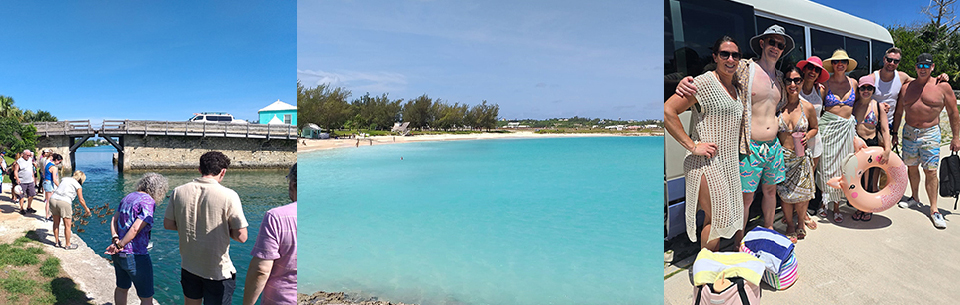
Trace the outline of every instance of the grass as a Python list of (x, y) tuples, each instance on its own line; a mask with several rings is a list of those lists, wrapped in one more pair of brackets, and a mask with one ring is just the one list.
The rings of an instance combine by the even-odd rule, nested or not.
[(0, 244), (0, 303), (7, 304), (90, 304), (84, 292), (77, 289), (77, 285), (63, 273), (60, 260), (45, 252), (37, 243), (38, 237), (35, 231), (30, 231), (23, 237), (18, 238), (10, 244)]

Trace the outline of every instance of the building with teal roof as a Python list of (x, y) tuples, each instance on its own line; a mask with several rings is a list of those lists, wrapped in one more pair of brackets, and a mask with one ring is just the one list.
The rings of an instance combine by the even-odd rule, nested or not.
[(278, 100), (277, 101), (258, 111), (259, 115), (259, 124), (282, 124), (297, 125), (297, 110), (296, 106), (291, 105)]

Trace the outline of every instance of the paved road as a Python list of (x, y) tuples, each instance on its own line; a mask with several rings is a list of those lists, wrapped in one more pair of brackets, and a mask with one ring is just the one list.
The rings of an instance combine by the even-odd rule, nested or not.
[[(929, 205), (904, 209), (896, 207), (881, 213), (875, 213), (869, 222), (853, 221), (850, 217), (855, 210), (849, 206), (841, 207), (845, 220), (840, 224), (814, 216), (818, 223), (818, 230), (809, 230), (806, 239), (799, 241), (796, 246), (799, 278), (795, 286), (783, 291), (774, 291), (765, 284), (761, 300), (765, 304), (960, 304), (960, 259), (960, 212), (954, 210), (954, 198), (940, 198), (938, 205), (948, 224), (945, 230), (936, 229), (929, 218)], [(664, 304), (693, 304), (693, 287), (688, 269), (664, 280)], [(922, 182), (918, 199), (928, 201)], [(786, 226), (777, 221), (776, 229), (783, 233)], [(667, 266), (664, 273), (674, 271), (679, 266)], [(944, 156), (950, 154), (947, 146), (940, 149)], [(688, 259), (677, 264), (682, 267), (692, 261)], [(908, 186), (906, 196), (912, 194)]]

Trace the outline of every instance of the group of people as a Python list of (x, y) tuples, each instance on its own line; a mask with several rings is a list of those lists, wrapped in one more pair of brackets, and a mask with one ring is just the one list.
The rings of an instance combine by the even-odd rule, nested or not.
[[(231, 161), (221, 152), (213, 151), (201, 155), (199, 165), (200, 177), (173, 190), (163, 220), (163, 229), (178, 231), (181, 260), (181, 282), (186, 304), (231, 304), (236, 285), (236, 271), (229, 254), (231, 239), (244, 244), (247, 239), (247, 223), (238, 193), (221, 185)], [(151, 304), (154, 293), (153, 264), (149, 253), (155, 206), (166, 198), (168, 180), (158, 173), (146, 173), (137, 182), (135, 191), (125, 196), (120, 202), (110, 222), (112, 240), (104, 252), (112, 257), (116, 277), (115, 304), (126, 304), (129, 288), (135, 287), (142, 304)], [(287, 176), (289, 196), (293, 203), (269, 210), (262, 220), (247, 274), (244, 289), (243, 304), (253, 304), (262, 296), (263, 304), (296, 304), (296, 217), (297, 213), (296, 192), (297, 171), (295, 163)], [(78, 170), (70, 177), (58, 179), (56, 167), (63, 158), (56, 154), (51, 154), (43, 166), (45, 178), (43, 185), (49, 205), (47, 210), (53, 221), (53, 235), (57, 246), (70, 250), (79, 246), (70, 242), (73, 199), (78, 199), (88, 216), (90, 212), (83, 198), (82, 186), (86, 178), (84, 173)], [(21, 214), (36, 213), (30, 207), (35, 191), (31, 191), (34, 181), (32, 153), (26, 149), (14, 165), (15, 182), (21, 189)], [(59, 226), (63, 219), (65, 243), (60, 243)], [(23, 200), (28, 200), (27, 209), (23, 207)]]
[[(740, 245), (756, 189), (762, 190), (761, 207), (764, 227), (772, 229), (778, 196), (782, 203), (787, 236), (794, 242), (805, 237), (807, 228), (816, 230), (817, 224), (806, 211), (819, 188), (824, 202), (816, 214), (825, 219), (830, 211), (836, 223), (844, 221), (839, 205), (847, 200), (842, 191), (826, 185), (831, 178), (842, 176), (842, 160), (861, 146), (883, 147), (882, 165), (898, 143), (897, 131), (905, 119), (901, 157), (907, 166), (912, 193), (910, 199), (898, 204), (904, 208), (920, 202), (917, 197), (920, 177), (919, 167), (923, 167), (930, 206), (930, 217), (935, 227), (942, 229), (947, 225), (936, 207), (940, 141), (939, 114), (946, 108), (954, 140), (949, 144), (952, 151), (960, 150), (960, 125), (955, 96), (944, 75), (933, 78), (933, 56), (927, 53), (917, 56), (916, 80), (897, 70), (903, 53), (896, 46), (885, 51), (883, 68), (857, 80), (846, 75), (857, 67), (857, 61), (841, 49), (824, 61), (815, 56), (802, 60), (784, 74), (775, 68), (777, 61), (794, 48), (794, 40), (778, 25), (774, 24), (748, 42), (758, 59), (743, 59), (739, 44), (726, 35), (713, 43), (712, 56), (717, 68), (699, 76), (683, 78), (674, 95), (664, 103), (664, 127), (689, 153), (684, 162), (686, 177), (686, 222), (688, 237), (697, 242), (697, 211), (703, 210), (705, 217), (699, 239), (702, 248), (717, 251), (720, 238), (731, 238)], [(885, 181), (876, 168), (866, 174), (868, 191), (877, 192)], [(693, 108), (691, 136), (685, 132), (678, 114)], [(870, 221), (873, 215), (859, 210), (850, 217), (858, 221)]]

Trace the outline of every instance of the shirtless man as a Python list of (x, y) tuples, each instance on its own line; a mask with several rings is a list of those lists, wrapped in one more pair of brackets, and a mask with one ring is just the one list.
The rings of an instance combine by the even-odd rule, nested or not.
[[(872, 72), (877, 83), (876, 90), (873, 98), (882, 104), (887, 114), (889, 120), (893, 146), (896, 146), (898, 142), (897, 136), (898, 130), (892, 129), (893, 123), (893, 118), (899, 94), (903, 85), (915, 80), (905, 72), (897, 70), (901, 59), (902, 53), (900, 49), (896, 47), (891, 47), (885, 53), (883, 61), (883, 67), (879, 70)], [(949, 81), (949, 76), (945, 73), (937, 77), (937, 83), (942, 82)]]
[[(754, 193), (759, 185), (764, 194), (761, 205), (763, 211), (764, 227), (772, 229), (776, 205), (776, 185), (786, 179), (782, 148), (777, 138), (778, 126), (777, 116), (778, 105), (782, 99), (782, 73), (776, 70), (775, 65), (782, 55), (790, 52), (794, 46), (794, 41), (780, 25), (772, 25), (761, 34), (753, 37), (750, 41), (751, 49), (761, 57), (756, 60), (742, 59), (736, 74), (741, 87), (740, 98), (745, 106), (740, 138), (740, 167), (744, 206), (744, 229), (749, 218), (750, 206), (754, 199)], [(681, 96), (694, 93), (696, 89), (692, 84), (692, 77), (688, 76), (682, 80), (676, 92)], [(744, 232), (739, 230), (733, 241), (738, 245), (742, 240)], [(751, 92), (745, 92), (748, 87)]]
[(937, 207), (938, 183), (937, 169), (939, 164), (941, 132), (939, 126), (939, 116), (942, 110), (946, 108), (953, 137), (949, 148), (955, 152), (960, 150), (960, 117), (958, 113), (956, 97), (949, 83), (944, 82), (938, 83), (931, 75), (934, 69), (933, 56), (927, 52), (918, 56), (916, 68), (918, 76), (916, 80), (904, 85), (899, 95), (899, 103), (894, 116), (894, 129), (901, 125), (901, 115), (905, 114), (906, 126), (903, 127), (903, 161), (908, 167), (908, 174), (912, 190), (911, 200), (919, 202), (916, 197), (918, 193), (920, 175), (918, 166), (923, 165), (925, 177), (925, 188), (930, 201), (930, 217), (936, 228), (946, 229), (946, 222)]

